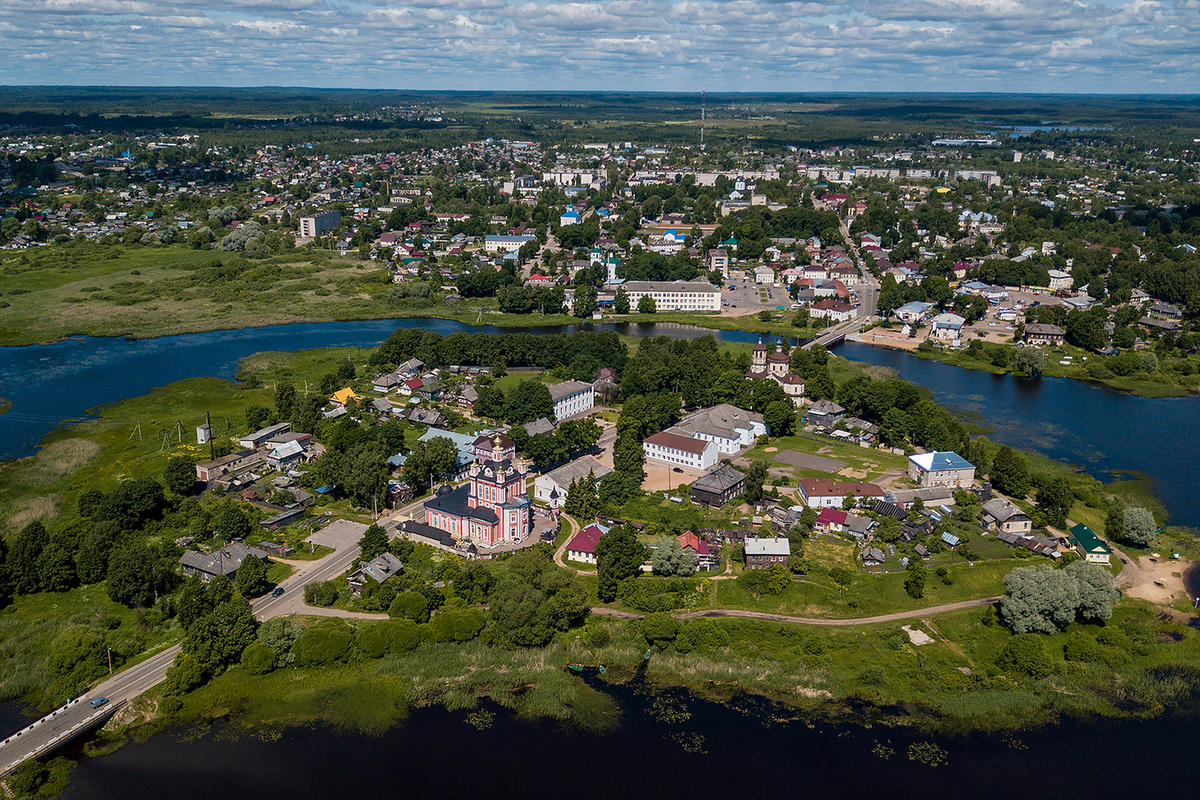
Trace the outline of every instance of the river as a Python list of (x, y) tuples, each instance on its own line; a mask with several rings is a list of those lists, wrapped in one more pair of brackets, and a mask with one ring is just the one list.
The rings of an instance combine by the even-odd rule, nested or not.
[(485, 731), (469, 725), (465, 712), (418, 710), (398, 727), (378, 737), (342, 735), (323, 728), (291, 728), (270, 742), (251, 736), (227, 736), (221, 728), (197, 738), (168, 733), (128, 745), (111, 756), (83, 761), (71, 774), (65, 800), (95, 800), (168, 797), (181, 800), (342, 797), (349, 793), (398, 798), (450, 797), (529, 798), (562, 796), (577, 800), (628, 798), (849, 797), (949, 797), (974, 799), (1183, 797), (1200, 723), (1196, 719), (1061, 725), (1011, 737), (979, 735), (935, 739), (947, 757), (937, 768), (908, 759), (909, 745), (929, 738), (879, 726), (871, 729), (774, 721), (762, 706), (742, 704), (738, 709), (679, 699), (673, 708), (691, 716), (685, 722), (651, 712), (651, 699), (627, 689), (616, 689), (622, 712), (620, 728), (605, 735), (582, 733), (548, 721), (522, 721), (501, 709)]
[[(903, 377), (933, 390), (936, 401), (956, 411), (972, 414), (992, 430), (990, 437), (1018, 447), (1035, 449), (1059, 460), (1082, 465), (1101, 477), (1110, 472), (1129, 471), (1149, 476), (1176, 524), (1200, 526), (1200, 508), (1193, 500), (1193, 481), (1200, 468), (1200, 398), (1142, 398), (1067, 379), (1042, 378), (1039, 382), (963, 369), (868, 345), (845, 343), (835, 351), (845, 357), (891, 367)], [(420, 328), (446, 334), (460, 331), (490, 333), (515, 331), (442, 319), (400, 319), (282, 325), (134, 340), (98, 337), (75, 337), (53, 344), (0, 348), (0, 396), (13, 401), (12, 410), (0, 416), (0, 459), (31, 455), (43, 437), (64, 421), (83, 418), (91, 408), (146, 393), (157, 386), (194, 376), (234, 377), (240, 359), (257, 352), (347, 346), (374, 347), (397, 328)], [(672, 323), (587, 325), (588, 329), (613, 330), (634, 336), (663, 335), (689, 338), (709, 334), (726, 341), (754, 342), (758, 334), (714, 330)], [(571, 332), (571, 328), (536, 326), (521, 330), (537, 334)]]

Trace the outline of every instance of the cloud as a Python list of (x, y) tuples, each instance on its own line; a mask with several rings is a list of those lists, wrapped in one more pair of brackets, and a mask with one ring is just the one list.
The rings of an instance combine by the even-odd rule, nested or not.
[(0, 59), (9, 64), (6, 83), (253, 84), (482, 89), (694, 89), (759, 91), (878, 90), (1137, 91), (1152, 83), (1158, 91), (1194, 91), (1200, 78), (1200, 0), (834, 0), (828, 3), (795, 0), (264, 0), (0, 0)]

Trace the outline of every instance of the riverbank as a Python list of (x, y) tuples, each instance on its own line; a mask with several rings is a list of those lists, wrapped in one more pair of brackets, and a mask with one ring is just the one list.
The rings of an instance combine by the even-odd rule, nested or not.
[[(1089, 357), (1102, 366), (1103, 357), (1069, 345), (1046, 349), (1046, 363), (1041, 377), (1064, 378), (1104, 387), (1116, 391), (1144, 398), (1183, 397), (1200, 394), (1200, 374), (1185, 375), (1177, 372), (1165, 373), (1141, 373), (1124, 376), (1114, 375), (1106, 369), (1097, 371), (1101, 376), (1090, 371), (1087, 365)], [(976, 355), (965, 349), (951, 349), (936, 347), (920, 347), (916, 340), (900, 341), (894, 337), (872, 336), (874, 330), (848, 336), (847, 341), (898, 351), (929, 361), (934, 361), (961, 368), (1002, 375), (1006, 374), (1023, 377), (1009, 366), (997, 366), (983, 353)], [(1007, 364), (1013, 363), (1017, 346), (992, 343), (990, 348), (1003, 347), (1008, 353)]]

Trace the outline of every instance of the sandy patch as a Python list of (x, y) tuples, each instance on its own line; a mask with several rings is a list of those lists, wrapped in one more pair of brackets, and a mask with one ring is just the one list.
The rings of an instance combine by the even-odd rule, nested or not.
[(778, 448), (774, 446), (770, 446), (765, 448), (764, 447), (764, 452), (771, 453), (777, 452)]
[(911, 641), (914, 646), (921, 646), (931, 643), (935, 640), (924, 631), (914, 628), (908, 624), (901, 627), (908, 635)]
[(858, 470), (848, 467), (838, 471), (838, 474), (845, 477), (853, 478), (857, 480), (865, 480), (870, 473), (863, 470)]
[(795, 690), (799, 695), (813, 699), (830, 699), (834, 696), (827, 690), (801, 686), (797, 686)]
[(1144, 556), (1126, 568), (1126, 572), (1121, 575), (1118, 585), (1127, 595), (1140, 598), (1158, 604), (1168, 604), (1178, 597), (1188, 596), (1182, 577), (1193, 562), (1182, 560), (1160, 559), (1153, 561)]

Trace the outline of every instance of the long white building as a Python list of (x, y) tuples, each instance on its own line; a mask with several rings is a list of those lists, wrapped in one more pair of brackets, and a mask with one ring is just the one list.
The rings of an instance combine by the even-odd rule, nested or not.
[(630, 308), (635, 310), (642, 297), (647, 295), (654, 299), (656, 311), (706, 311), (719, 312), (721, 308), (721, 289), (703, 280), (691, 281), (628, 281), (622, 285), (629, 300)]
[(594, 407), (594, 388), (592, 384), (574, 380), (570, 380), (557, 384), (553, 384), (548, 387), (554, 406), (554, 413), (556, 420), (562, 420), (573, 415), (581, 413)]

